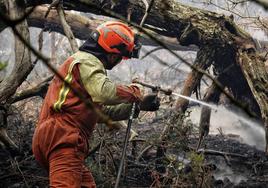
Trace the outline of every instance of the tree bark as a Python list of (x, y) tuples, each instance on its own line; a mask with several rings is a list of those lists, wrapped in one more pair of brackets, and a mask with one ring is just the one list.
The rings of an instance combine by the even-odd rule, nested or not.
[[(31, 61), (31, 55), (29, 50), (22, 41), (20, 41), (15, 35), (15, 54), (16, 54), (14, 67), (10, 75), (5, 78), (0, 84), (0, 104), (7, 106), (6, 102), (15, 92), (18, 87), (26, 78), (32, 69), (33, 67)], [(7, 10), (9, 10), (9, 15), (11, 19), (16, 19), (21, 17), (24, 13), (25, 7), (23, 7), (23, 4), (17, 4), (16, 0), (10, 0), (6, 2)], [(6, 133), (6, 129), (7, 123), (5, 119), (7, 115), (5, 112), (0, 114), (6, 114), (1, 116), (0, 122), (6, 122), (2, 124), (1, 130), (0, 139), (6, 146), (10, 147), (17, 148), (13, 141), (10, 139)], [(26, 20), (21, 22), (14, 27), (29, 43), (30, 37), (28, 28)]]
[[(199, 140), (196, 151), (197, 150), (198, 150), (200, 146), (203, 141), (204, 137), (208, 135), (209, 134), (210, 124), (211, 112), (211, 108), (207, 107), (208, 106), (203, 106), (201, 110), (201, 112), (199, 124)], [(211, 102), (216, 104), (218, 103), (220, 98), (221, 92), (214, 83), (207, 89), (207, 91), (203, 99), (203, 101), (207, 102)], [(219, 77), (219, 80), (221, 80), (221, 77)]]
[[(198, 51), (196, 59), (194, 63), (194, 65), (200, 69), (205, 70), (209, 67), (211, 66), (215, 52), (208, 47), (203, 47), (205, 48), (202, 48)], [(197, 88), (200, 83), (201, 77), (202, 79), (203, 74), (197, 72), (193, 70), (187, 77), (185, 81), (183, 89), (182, 88), (181, 94), (185, 96), (191, 96), (192, 92)], [(179, 98), (176, 103), (176, 109), (184, 113), (187, 109), (189, 102), (188, 100), (181, 98)]]
[[(6, 77), (0, 84), (0, 102), (3, 103), (11, 96), (14, 94), (17, 88), (26, 78), (32, 69), (33, 68), (32, 66), (30, 52), (28, 48), (26, 48), (24, 44), (17, 38), (19, 37), (15, 37), (15, 53), (16, 55), (15, 60), (15, 64), (13, 69), (9, 76)], [(13, 20), (14, 19), (18, 18), (24, 14), (24, 8), (15, 5), (15, 0), (13, 1), (14, 2), (9, 4), (11, 9), (10, 16)], [(30, 41), (30, 37), (28, 28), (27, 23), (26, 21), (22, 21), (21, 23), (16, 25), (16, 27), (15, 27), (28, 42)]]
[(62, 7), (61, 3), (57, 6), (57, 10), (60, 20), (61, 24), (63, 28), (64, 33), (68, 39), (72, 49), (73, 53), (77, 52), (78, 50), (78, 45), (73, 33), (69, 25), (66, 20), (65, 15), (65, 13)]
[(254, 53), (250, 51), (243, 51), (240, 49), (237, 54), (238, 62), (239, 62), (244, 75), (258, 104), (260, 108), (261, 112), (261, 116), (262, 116), (265, 127), (266, 133), (266, 153), (268, 153), (268, 142), (267, 144), (268, 138), (268, 74), (266, 71), (264, 61), (263, 59)]
[[(52, 31), (60, 33), (64, 35), (65, 34), (56, 10), (52, 9), (49, 13), (47, 17), (44, 17), (49, 7), (43, 6), (36, 6), (35, 9), (27, 18), (28, 25), (31, 27), (43, 28), (46, 30)], [(99, 25), (105, 22), (105, 19), (90, 19), (84, 16), (72, 13), (69, 11), (65, 11), (65, 15), (66, 21), (70, 27), (75, 37), (81, 40), (85, 40), (89, 38), (92, 31)], [(154, 36), (159, 38), (170, 48), (174, 50), (185, 51), (196, 51), (199, 49), (195, 46), (181, 46), (176, 38), (174, 37), (158, 36), (160, 35), (151, 31)], [(159, 45), (145, 35), (142, 35), (140, 39), (143, 45), (157, 46)], [(0, 19), (0, 32), (4, 30), (7, 26), (3, 24)], [(6, 12), (4, 10), (0, 8), (0, 11)]]
[(35, 86), (31, 88), (15, 94), (16, 95), (12, 96), (10, 100), (7, 101), (10, 103), (14, 103), (31, 97), (38, 96), (42, 98), (44, 98), (47, 92), (48, 86), (49, 86), (49, 82), (51, 81), (53, 77), (51, 76), (50, 76), (43, 81), (39, 83)]

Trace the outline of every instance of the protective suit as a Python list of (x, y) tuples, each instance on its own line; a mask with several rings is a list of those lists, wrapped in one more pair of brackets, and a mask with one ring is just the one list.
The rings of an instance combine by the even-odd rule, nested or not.
[[(39, 120), (34, 134), (32, 147), (34, 155), (37, 161), (49, 171), (50, 187), (96, 187), (94, 180), (90, 172), (84, 165), (84, 160), (87, 155), (89, 150), (88, 139), (90, 137), (99, 118), (93, 111), (86, 106), (82, 100), (75, 95), (66, 84), (64, 84), (56, 75), (50, 85), (41, 110)], [(104, 105), (116, 105), (107, 107), (104, 111), (109, 115), (116, 120), (127, 119), (131, 110), (131, 103), (140, 101), (142, 96), (138, 87), (134, 85), (127, 86), (115, 84), (109, 80), (102, 62), (95, 56), (87, 52), (79, 51), (67, 59), (59, 69), (60, 75), (87, 99), (93, 102), (96, 108), (103, 108)]]

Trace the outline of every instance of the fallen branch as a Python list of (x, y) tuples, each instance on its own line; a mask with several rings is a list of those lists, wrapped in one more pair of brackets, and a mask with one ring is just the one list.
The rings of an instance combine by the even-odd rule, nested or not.
[(40, 83), (33, 87), (29, 89), (28, 89), (16, 94), (15, 96), (11, 98), (10, 103), (15, 103), (22, 100), (32, 97), (36, 96), (40, 96), (40, 97), (44, 98), (45, 95), (47, 91), (49, 85), (49, 81), (51, 81), (53, 77), (54, 76), (50, 76)]
[(12, 162), (14, 162), (19, 172), (22, 177), (25, 184), (27, 188), (29, 188), (29, 186), (28, 182), (27, 182), (25, 177), (19, 166), (19, 165), (16, 159)]
[(48, 8), (47, 12), (46, 10), (45, 19), (47, 17), (50, 12), (50, 10), (54, 7), (58, 7), (58, 6), (60, 2), (60, 0), (54, 0), (50, 5)]
[(142, 157), (144, 154), (145, 153), (153, 147), (153, 145), (148, 145), (150, 146), (145, 147), (138, 156), (136, 160), (137, 161), (139, 161)]
[(206, 149), (204, 150), (205, 149), (200, 149), (196, 152), (199, 154), (202, 153), (206, 155), (219, 155), (225, 157), (225, 156), (236, 157), (247, 159), (248, 157), (249, 156), (237, 154), (235, 153), (231, 153), (219, 151)]

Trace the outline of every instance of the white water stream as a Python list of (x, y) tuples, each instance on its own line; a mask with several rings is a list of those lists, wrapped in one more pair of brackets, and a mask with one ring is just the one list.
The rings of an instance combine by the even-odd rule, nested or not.
[(190, 97), (186, 96), (176, 93), (172, 92), (172, 95), (174, 95), (178, 97), (186, 99), (190, 101), (198, 103), (204, 106), (211, 107), (209, 108), (217, 110), (217, 108), (216, 108), (212, 105), (210, 105), (210, 104), (203, 101), (198, 100)]
[[(264, 151), (265, 147), (265, 133), (264, 128), (261, 123), (256, 121), (249, 117), (244, 113), (237, 109), (232, 111), (222, 106), (218, 106), (216, 111), (212, 110), (211, 114), (210, 125), (210, 134), (219, 134), (219, 129), (224, 135), (228, 135), (233, 138), (249, 145), (254, 146), (260, 150)], [(198, 125), (200, 120), (201, 111), (201, 107), (197, 107), (189, 109), (191, 110), (190, 118), (194, 124)]]
[[(202, 105), (208, 107), (212, 109), (210, 123), (210, 134), (219, 134), (219, 128), (225, 135), (233, 135), (235, 139), (247, 144), (254, 146), (261, 150), (265, 150), (265, 132), (263, 126), (258, 122), (249, 117), (245, 113), (238, 109), (233, 108), (233, 110), (228, 109), (224, 107), (211, 104), (186, 96), (176, 93), (171, 93), (174, 95)], [(200, 120), (201, 108), (199, 107), (195, 107), (190, 109), (192, 112), (190, 118), (194, 124), (198, 125)]]

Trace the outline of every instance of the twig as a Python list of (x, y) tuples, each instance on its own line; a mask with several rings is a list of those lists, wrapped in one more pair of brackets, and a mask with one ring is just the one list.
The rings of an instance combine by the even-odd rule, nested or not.
[(54, 0), (50, 5), (48, 8), (48, 9), (45, 15), (45, 19), (47, 17), (50, 11), (53, 7), (57, 7), (59, 5), (60, 1), (61, 0)]
[(224, 158), (227, 165), (230, 166), (231, 166), (230, 160), (228, 156), (225, 154), (224, 153)]
[(132, 9), (131, 7), (127, 9), (127, 20), (130, 21), (131, 21)]
[(78, 45), (75, 38), (73, 33), (65, 18), (64, 11), (62, 7), (62, 4), (59, 4), (57, 7), (57, 11), (60, 18), (60, 21), (61, 23), (65, 34), (68, 39), (71, 46), (73, 52), (79, 51), (78, 50)]
[(109, 147), (105, 146), (105, 147), (107, 150), (110, 157), (112, 161), (114, 166), (115, 173), (116, 175), (116, 169), (117, 171), (118, 167), (114, 159), (113, 154)]
[(44, 27), (39, 34), (38, 38), (38, 42), (39, 46), (38, 51), (39, 49), (40, 53), (43, 47), (43, 39)]
[(151, 0), (149, 5), (147, 1), (148, 0), (142, 0), (145, 5), (145, 13), (140, 23), (141, 28), (142, 27), (151, 9), (153, 4), (154, 4), (154, 0)]
[(27, 182), (25, 177), (24, 176), (24, 175), (21, 170), (16, 159), (15, 158), (14, 162), (18, 170), (23, 178), (25, 184), (27, 188), (29, 188), (29, 186)]
[(139, 161), (144, 154), (146, 152), (152, 148), (153, 146), (154, 145), (150, 145), (146, 147), (145, 147), (138, 156), (136, 160), (137, 161)]
[(224, 133), (222, 127), (220, 127), (216, 129), (218, 130), (218, 131), (222, 137), (224, 137)]
[(246, 159), (249, 158), (245, 155), (242, 155), (234, 153), (231, 153), (219, 151), (206, 149), (207, 150), (201, 149), (200, 149), (196, 152), (199, 153), (203, 153), (209, 155), (220, 155), (224, 157), (225, 156), (237, 157)]
[(97, 144), (98, 145), (94, 147), (88, 154), (88, 156), (92, 155), (97, 151), (99, 150), (102, 144), (102, 142), (100, 142)]
[(198, 151), (200, 147), (204, 140), (205, 136), (206, 135), (200, 135), (196, 149), (196, 151)]
[(154, 52), (155, 52), (162, 49), (162, 47), (160, 46), (158, 47), (157, 47), (152, 50), (151, 50), (144, 54), (145, 55), (141, 57), (141, 61), (143, 59)]
[(146, 142), (148, 140), (144, 139), (139, 138), (141, 139), (139, 139), (135, 138), (131, 140), (129, 141), (132, 142), (134, 141), (137, 142)]

